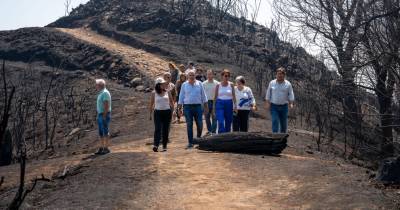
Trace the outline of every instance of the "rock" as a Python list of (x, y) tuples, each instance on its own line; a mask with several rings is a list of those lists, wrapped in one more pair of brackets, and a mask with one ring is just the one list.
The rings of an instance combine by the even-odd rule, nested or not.
[(0, 166), (3, 166), (10, 165), (12, 161), (12, 149), (13, 151), (12, 142), (12, 138), (11, 134), (9, 130), (7, 130), (5, 135), (5, 139), (4, 140), (0, 146)]
[(151, 92), (152, 91), (151, 88), (147, 88), (146, 87), (145, 92)]
[(383, 161), (380, 166), (378, 170), (377, 180), (387, 184), (400, 184), (400, 156), (393, 158), (388, 158)]
[(79, 132), (80, 130), (80, 128), (75, 128), (67, 135), (70, 136), (71, 136)]
[(136, 91), (137, 91), (141, 92), (145, 90), (145, 87), (141, 85), (136, 87)]
[(142, 83), (142, 79), (138, 77), (135, 78), (130, 81), (130, 82), (131, 87), (135, 87), (134, 88), (141, 85)]

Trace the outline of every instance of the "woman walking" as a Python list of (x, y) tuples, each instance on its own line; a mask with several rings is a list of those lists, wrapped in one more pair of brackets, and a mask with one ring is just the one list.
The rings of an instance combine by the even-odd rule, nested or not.
[[(176, 102), (180, 101), (179, 100), (179, 95), (181, 91), (182, 84), (187, 80), (187, 78), (186, 74), (182, 73), (184, 74), (180, 74), (179, 80), (177, 82), (175, 87), (175, 91), (177, 94), (176, 98)], [(181, 124), (181, 120), (180, 120), (182, 116), (180, 114), (178, 108), (178, 106), (176, 106), (176, 110), (175, 111), (178, 125), (180, 122)]]
[(153, 151), (158, 153), (158, 148), (162, 137), (162, 141), (163, 151), (166, 151), (168, 142), (169, 134), (169, 130), (171, 122), (172, 114), (172, 110), (174, 105), (173, 99), (171, 93), (167, 91), (168, 83), (162, 78), (157, 78), (155, 82), (155, 90), (151, 96), (150, 105), (150, 120), (152, 112), (154, 116), (154, 123), (155, 127), (154, 136), (154, 142)]
[(214, 107), (213, 112), (216, 117), (218, 124), (218, 133), (225, 133), (231, 131), (232, 122), (234, 113), (237, 113), (237, 109), (235, 92), (233, 83), (229, 82), (230, 74), (230, 70), (224, 69), (221, 74), (222, 78), (221, 83), (216, 86), (214, 102)]
[(242, 132), (248, 132), (249, 122), (249, 115), (251, 110), (256, 110), (256, 102), (252, 92), (251, 88), (245, 86), (245, 78), (242, 76), (238, 76), (236, 79), (236, 85), (235, 90), (237, 109), (238, 111), (236, 115), (234, 115), (233, 120), (233, 131)]

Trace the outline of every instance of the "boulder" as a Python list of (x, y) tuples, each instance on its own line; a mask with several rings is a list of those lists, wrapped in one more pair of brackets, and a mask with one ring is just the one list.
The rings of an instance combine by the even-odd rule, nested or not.
[(388, 158), (384, 160), (383, 161), (379, 167), (378, 172), (377, 180), (387, 184), (400, 184), (400, 156), (392, 158)]
[(136, 91), (137, 91), (141, 92), (145, 90), (145, 87), (141, 85), (136, 87)]
[(135, 78), (130, 81), (130, 82), (131, 87), (135, 87), (134, 88), (141, 85), (142, 83), (142, 79), (138, 77)]
[(71, 136), (79, 132), (80, 130), (80, 128), (75, 128), (67, 135), (70, 136)]

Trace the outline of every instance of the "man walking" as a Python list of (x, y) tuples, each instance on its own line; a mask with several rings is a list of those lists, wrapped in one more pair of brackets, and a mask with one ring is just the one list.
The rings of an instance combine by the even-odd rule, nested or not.
[(100, 145), (99, 150), (94, 154), (98, 155), (102, 155), (105, 154), (110, 153), (110, 150), (108, 149), (109, 145), (109, 126), (111, 118), (111, 97), (110, 93), (106, 88), (106, 83), (104, 79), (97, 79), (96, 82), (96, 87), (97, 91), (99, 91), (97, 98), (97, 118), (100, 140)]
[(207, 80), (203, 82), (203, 86), (207, 97), (208, 99), (208, 104), (209, 112), (205, 115), (207, 128), (208, 132), (207, 134), (214, 134), (216, 133), (217, 123), (216, 117), (212, 115), (213, 104), (214, 102), (213, 100), (215, 96), (215, 91), (216, 87), (219, 83), (218, 81), (214, 79), (214, 73), (211, 69), (207, 71)]
[[(188, 81), (182, 84), (181, 91), (179, 96), (178, 109), (180, 114), (184, 113), (186, 121), (187, 126), (188, 144), (187, 148), (189, 149), (193, 147), (193, 120), (195, 120), (197, 127), (197, 137), (200, 138), (202, 133), (203, 125), (202, 120), (203, 110), (206, 115), (208, 112), (208, 101), (203, 86), (203, 84), (195, 79), (195, 71), (190, 71), (187, 73), (188, 77)], [(181, 110), (183, 105), (183, 111)]]
[(271, 81), (266, 92), (266, 108), (270, 110), (272, 121), (272, 129), (273, 133), (287, 133), (288, 111), (289, 107), (292, 109), (294, 106), (294, 95), (292, 86), (290, 82), (285, 79), (286, 73), (285, 69), (282, 67), (277, 69), (276, 74), (276, 79)]

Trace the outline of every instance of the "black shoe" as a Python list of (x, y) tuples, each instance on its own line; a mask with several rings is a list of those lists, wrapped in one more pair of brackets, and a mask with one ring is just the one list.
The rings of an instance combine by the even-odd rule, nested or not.
[(103, 155), (106, 154), (110, 153), (111, 152), (108, 148), (104, 148), (103, 151)]
[(104, 152), (104, 148), (101, 147), (101, 149), (100, 147), (98, 151), (93, 154), (97, 155), (102, 155)]
[(153, 152), (158, 152), (158, 147), (154, 146), (153, 148)]

